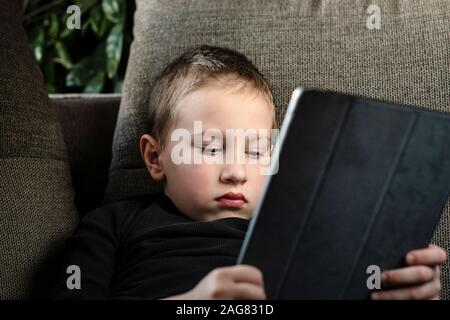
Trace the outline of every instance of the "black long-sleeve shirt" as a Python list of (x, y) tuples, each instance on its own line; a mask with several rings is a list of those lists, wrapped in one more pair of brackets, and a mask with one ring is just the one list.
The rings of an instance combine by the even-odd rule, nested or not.
[[(226, 218), (208, 222), (202, 221), (195, 221), (183, 215), (166, 195), (160, 193), (156, 198), (150, 196), (141, 196), (107, 205), (85, 215), (72, 237), (67, 241), (64, 252), (64, 257), (56, 275), (52, 298), (61, 299), (106, 299), (110, 298), (139, 299), (157, 299), (185, 292), (193, 288), (208, 272), (217, 267), (235, 265), (249, 221), (241, 218)], [(78, 265), (81, 272), (81, 289), (67, 289), (66, 280), (72, 274), (67, 274), (66, 270), (69, 265)]]

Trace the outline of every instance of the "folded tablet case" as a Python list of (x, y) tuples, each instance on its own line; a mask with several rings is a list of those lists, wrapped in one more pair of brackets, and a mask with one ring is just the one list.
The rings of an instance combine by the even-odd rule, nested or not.
[(450, 191), (450, 118), (448, 114), (427, 111), (419, 108), (397, 105), (329, 92), (297, 89), (287, 111), (276, 147), (273, 162), (278, 162), (279, 171), (267, 180), (247, 233), (238, 262), (258, 266), (263, 272), (266, 291), (270, 299), (368, 299), (370, 292), (366, 283), (372, 273), (367, 271), (369, 266), (376, 265), (383, 271), (403, 266), (406, 253), (411, 250), (428, 246)]

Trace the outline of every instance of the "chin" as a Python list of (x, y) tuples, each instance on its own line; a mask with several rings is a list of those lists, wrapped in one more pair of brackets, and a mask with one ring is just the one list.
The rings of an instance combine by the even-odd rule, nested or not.
[(225, 211), (218, 213), (215, 219), (232, 218), (240, 218), (248, 220), (250, 219), (250, 215), (244, 212), (237, 211), (233, 211), (229, 210), (231, 211)]

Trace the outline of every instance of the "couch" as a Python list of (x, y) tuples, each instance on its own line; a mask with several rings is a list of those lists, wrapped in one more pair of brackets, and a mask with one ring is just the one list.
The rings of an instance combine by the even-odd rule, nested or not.
[[(450, 30), (445, 0), (396, 1), (378, 0), (384, 14), (382, 30), (365, 30), (366, 9), (372, 1), (341, 0), (337, 1), (292, 0), (274, 1), (235, 1), (179, 0), (169, 1), (137, 0), (134, 34), (123, 95), (46, 95), (43, 80), (26, 42), (26, 36), (20, 24), (20, 14), (16, 1), (0, 1), (0, 8), (0, 275), (0, 299), (42, 298), (46, 296), (53, 257), (85, 213), (102, 204), (129, 196), (158, 190), (159, 186), (150, 182), (140, 161), (136, 138), (145, 131), (146, 111), (149, 89), (156, 73), (171, 59), (189, 46), (204, 43), (224, 45), (238, 49), (250, 57), (268, 78), (273, 89), (278, 108), (277, 117), (282, 118), (291, 90), (299, 84), (450, 112), (449, 38)], [(432, 242), (450, 250), (449, 206), (448, 202)], [(442, 270), (442, 298), (449, 298), (449, 268), (447, 263)]]

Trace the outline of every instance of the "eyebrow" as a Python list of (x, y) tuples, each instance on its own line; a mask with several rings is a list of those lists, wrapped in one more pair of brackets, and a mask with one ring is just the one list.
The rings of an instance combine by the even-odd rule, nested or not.
[[(245, 135), (246, 139), (246, 142), (250, 141), (259, 140), (260, 138), (263, 139), (271, 140), (271, 138), (270, 134), (265, 135), (261, 136), (258, 132), (260, 130), (254, 129), (257, 131), (256, 135), (252, 135), (251, 137), (248, 137), (248, 135)], [(201, 133), (194, 134), (193, 136), (195, 137), (200, 136), (202, 137), (202, 141), (205, 140), (204, 137), (206, 131), (212, 129), (210, 128), (206, 129), (203, 129)], [(221, 130), (220, 132), (222, 136), (225, 145), (226, 143), (226, 133)], [(215, 135), (211, 135), (212, 137), (216, 137)]]

